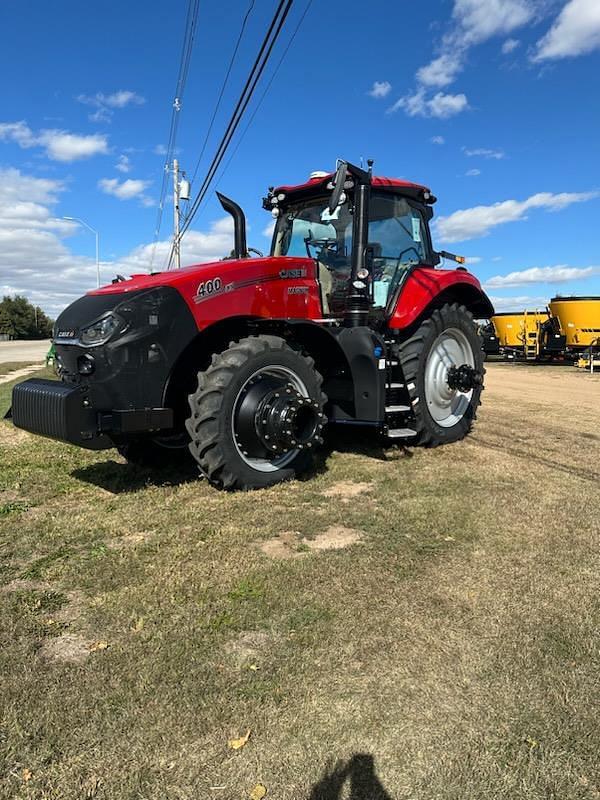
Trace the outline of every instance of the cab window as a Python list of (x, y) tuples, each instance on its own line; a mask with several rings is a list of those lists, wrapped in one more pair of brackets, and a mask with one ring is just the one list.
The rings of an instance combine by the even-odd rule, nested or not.
[(373, 193), (371, 197), (369, 219), (369, 246), (373, 255), (373, 281), (375, 306), (385, 307), (389, 297), (408, 268), (412, 265), (428, 261), (428, 245), (427, 230), (421, 212), (410, 204), (405, 198), (393, 195)]

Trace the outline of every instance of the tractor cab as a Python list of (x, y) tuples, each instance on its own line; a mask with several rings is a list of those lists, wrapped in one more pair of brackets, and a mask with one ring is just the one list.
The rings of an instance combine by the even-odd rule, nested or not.
[(263, 204), (276, 219), (271, 249), (271, 256), (309, 257), (316, 262), (324, 316), (344, 316), (349, 302), (385, 313), (410, 270), (418, 265), (434, 267), (440, 259), (433, 249), (428, 225), (435, 199), (427, 187), (399, 180), (372, 176), (370, 173), (342, 161), (336, 173), (313, 173), (307, 183), (296, 186), (282, 186), (271, 189)]

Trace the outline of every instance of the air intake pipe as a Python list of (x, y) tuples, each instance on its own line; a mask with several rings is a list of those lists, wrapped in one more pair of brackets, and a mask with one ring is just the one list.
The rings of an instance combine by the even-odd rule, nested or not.
[(244, 212), (239, 205), (229, 198), (218, 192), (216, 192), (218, 198), (224, 210), (232, 216), (234, 221), (234, 247), (233, 256), (238, 259), (248, 257), (246, 237), (246, 224)]

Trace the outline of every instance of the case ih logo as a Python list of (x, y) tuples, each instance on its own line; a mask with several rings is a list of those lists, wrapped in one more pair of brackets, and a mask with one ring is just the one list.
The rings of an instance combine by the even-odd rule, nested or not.
[(302, 278), (306, 277), (306, 269), (300, 268), (295, 269), (281, 270), (279, 273), (279, 277), (282, 279), (293, 279)]
[(59, 330), (57, 336), (57, 338), (74, 338), (76, 335), (76, 331), (74, 330)]

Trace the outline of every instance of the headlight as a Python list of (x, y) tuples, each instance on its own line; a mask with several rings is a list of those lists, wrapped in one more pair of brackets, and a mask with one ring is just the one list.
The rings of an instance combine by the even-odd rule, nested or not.
[(80, 336), (81, 343), (85, 345), (93, 345), (102, 344), (106, 342), (120, 325), (120, 320), (111, 313), (85, 328), (81, 329)]

